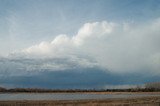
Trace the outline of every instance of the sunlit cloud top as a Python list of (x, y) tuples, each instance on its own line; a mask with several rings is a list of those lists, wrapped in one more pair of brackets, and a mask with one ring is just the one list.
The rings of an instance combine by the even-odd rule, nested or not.
[(80, 0), (76, 1), (72, 0), (35, 0), (37, 1), (31, 0), (0, 0), (0, 54), (3, 55), (7, 54), (13, 51), (19, 50), (41, 42), (41, 41), (52, 40), (56, 36), (60, 34), (75, 35), (77, 31), (83, 24), (88, 23), (105, 21), (122, 22), (144, 23), (148, 20), (151, 20), (160, 17), (160, 1), (158, 0), (152, 1), (154, 0), (124, 0), (123, 2), (118, 0), (106, 0)]

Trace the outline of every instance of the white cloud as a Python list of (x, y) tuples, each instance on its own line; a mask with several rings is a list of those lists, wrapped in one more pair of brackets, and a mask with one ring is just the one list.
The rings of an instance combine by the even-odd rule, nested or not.
[[(100, 39), (103, 38), (110, 33), (111, 33), (115, 25), (114, 23), (109, 23), (105, 21), (104, 22), (86, 23), (78, 32), (76, 36), (70, 37), (64, 34), (59, 35), (56, 37), (55, 37), (53, 41), (49, 42), (44, 42), (44, 41), (37, 45), (34, 45), (26, 49), (25, 49), (21, 51), (27, 55), (42, 56), (42, 57), (45, 56), (45, 57), (52, 56), (52, 57), (60, 55), (61, 56), (73, 54), (77, 54), (77, 53), (77, 52), (81, 52), (83, 51), (81, 47), (85, 46), (87, 44), (85, 43), (91, 42), (92, 44), (92, 40)], [(80, 53), (78, 53), (78, 54), (82, 54)]]
[(69, 59), (78, 58), (73, 61), (76, 62), (82, 66), (90, 66), (93, 62), (88, 60), (88, 58), (83, 57), (88, 56), (95, 60), (94, 65), (96, 60), (98, 66), (111, 70), (113, 72), (126, 72), (131, 71), (129, 72), (144, 70), (142, 71), (148, 70), (152, 70), (155, 72), (159, 72), (160, 60), (160, 29), (159, 31), (160, 25), (160, 18), (151, 22), (148, 22), (142, 25), (133, 25), (129, 23), (124, 23), (122, 24), (104, 21), (102, 22), (87, 23), (82, 26), (76, 35), (71, 37), (65, 34), (56, 36), (53, 41), (49, 42), (43, 42), (37, 45), (34, 45), (26, 49), (25, 49), (18, 53), (16, 53), (13, 55), (22, 54), (27, 57), (34, 58), (67, 58)]

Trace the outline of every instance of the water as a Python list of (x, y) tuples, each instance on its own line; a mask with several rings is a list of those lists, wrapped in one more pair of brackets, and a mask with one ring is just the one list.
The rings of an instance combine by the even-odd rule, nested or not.
[(157, 96), (160, 96), (160, 94), (154, 95), (156, 94), (95, 94), (79, 93), (1, 93), (0, 96), (0, 101), (5, 100), (75, 100), (90, 99), (102, 99), (117, 98), (124, 98), (139, 97)]

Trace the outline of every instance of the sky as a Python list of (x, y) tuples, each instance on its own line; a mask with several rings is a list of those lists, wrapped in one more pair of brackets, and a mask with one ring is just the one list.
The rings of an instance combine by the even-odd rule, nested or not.
[(9, 87), (31, 87), (54, 88), (64, 89), (75, 88), (79, 88), (83, 89), (88, 88), (106, 88), (110, 86), (113, 87), (126, 87), (134, 85), (160, 81), (160, 29), (160, 0), (122, 0), (124, 1), (116, 0), (0, 0), (0, 80), (0, 86)]

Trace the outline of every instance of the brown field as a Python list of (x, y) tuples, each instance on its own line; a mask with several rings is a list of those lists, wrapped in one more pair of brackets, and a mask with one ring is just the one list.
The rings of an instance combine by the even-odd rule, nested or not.
[[(140, 92), (142, 91), (138, 92), (107, 92), (103, 91), (105, 92), (79, 92), (82, 93), (95, 94), (149, 94), (153, 95), (151, 94), (156, 95), (156, 94), (160, 95), (160, 92)], [(73, 92), (76, 93), (80, 93), (78, 92)], [(60, 93), (61, 93), (61, 92), (57, 92)], [(67, 93), (66, 91), (65, 93)], [(63, 93), (64, 92), (62, 92), (62, 93)], [(70, 93), (70, 92), (69, 91), (69, 93)]]
[(137, 98), (121, 99), (113, 99), (97, 100), (66, 100), (68, 101), (62, 100), (48, 100), (34, 101), (28, 100), (30, 101), (0, 101), (0, 106), (160, 106), (160, 97), (145, 97), (141, 98)]

